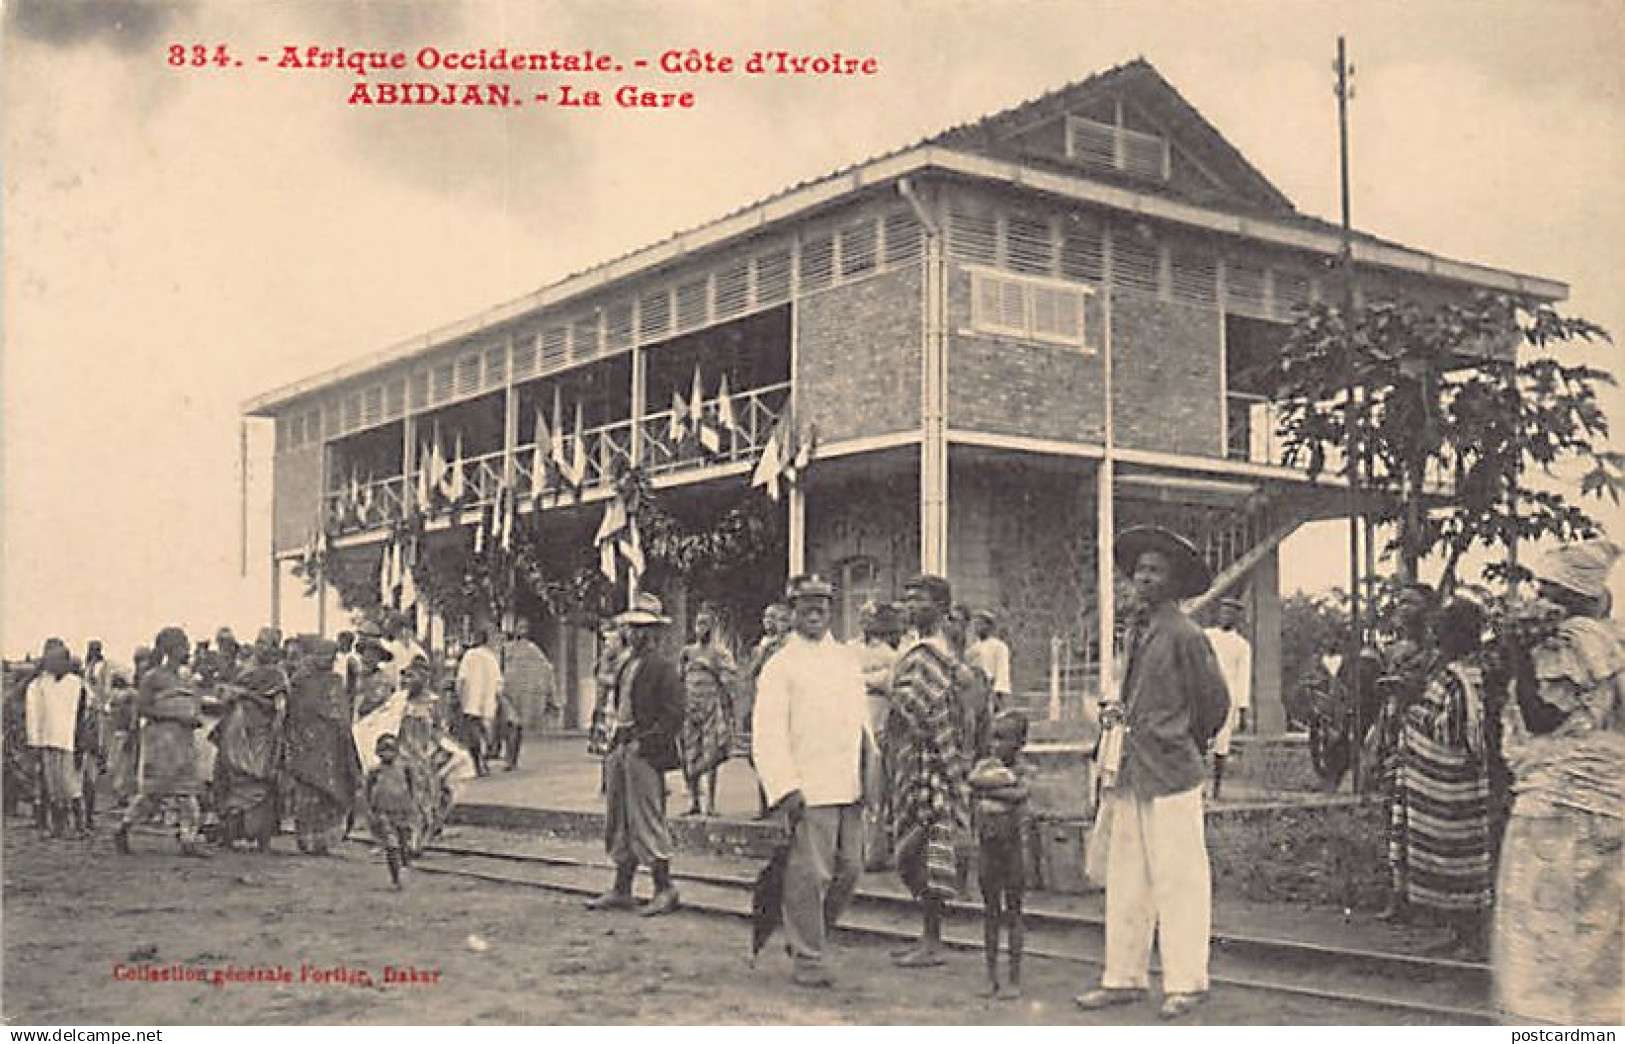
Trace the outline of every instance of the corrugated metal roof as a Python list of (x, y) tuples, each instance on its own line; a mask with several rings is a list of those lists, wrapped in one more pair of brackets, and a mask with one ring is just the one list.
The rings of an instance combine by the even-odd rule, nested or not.
[[(1002, 148), (1012, 125), (1053, 108), (1058, 116), (1070, 104), (1113, 90), (1134, 91), (1137, 102), (1160, 105), (1180, 120), (1180, 145), (1207, 149), (1220, 160), (1231, 187), (1242, 192), (1223, 201), (1222, 209), (1321, 234), (1341, 234), (1339, 224), (1302, 213), (1142, 56), (967, 123), (963, 123), (817, 177), (805, 179), (708, 221), (567, 275), (528, 295), (250, 399), (242, 408), (247, 415), (268, 415), (314, 392), (391, 365), (396, 365), (479, 331), (512, 322), (531, 312), (596, 290), (634, 274), (620, 269), (649, 270), (671, 262), (696, 246), (713, 247), (711, 234), (737, 222), (742, 227), (727, 237), (734, 239), (793, 215), (768, 213), (774, 205), (848, 178), (852, 188), (826, 200), (813, 200), (794, 214), (800, 217), (899, 175), (885, 173), (901, 157), (944, 149), (978, 154), (1077, 178), (1080, 169)], [(1087, 179), (1143, 195), (1183, 202), (1188, 198), (1169, 188), (1089, 170)], [(1355, 243), (1432, 257), (1395, 241), (1354, 230)], [(1215, 208), (1214, 200), (1202, 200), (1198, 206)], [(1497, 271), (1486, 266), (1466, 265), (1485, 272)]]

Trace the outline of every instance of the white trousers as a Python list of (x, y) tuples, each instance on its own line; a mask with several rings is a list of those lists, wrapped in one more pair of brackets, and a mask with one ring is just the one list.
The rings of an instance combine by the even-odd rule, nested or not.
[(1113, 804), (1106, 887), (1106, 963), (1101, 985), (1113, 989), (1146, 988), (1153, 933), (1158, 937), (1164, 991), (1171, 994), (1207, 991), (1211, 908), (1211, 877), (1205, 841), (1201, 787), (1147, 801), (1128, 793), (1109, 792), (1102, 802)]

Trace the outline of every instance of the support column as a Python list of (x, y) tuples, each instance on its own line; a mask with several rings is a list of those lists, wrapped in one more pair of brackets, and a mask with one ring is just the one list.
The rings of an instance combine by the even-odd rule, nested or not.
[(922, 430), (920, 468), (920, 530), (921, 572), (949, 576), (948, 545), (948, 454), (946, 433), (948, 408), (946, 296), (947, 284), (946, 259), (942, 234), (928, 227), (924, 272), (924, 327), (922, 349)]
[(281, 563), (273, 550), (270, 559), (270, 626), (281, 630)]
[(1279, 585), (1279, 547), (1269, 551), (1252, 571), (1253, 621), (1251, 638), (1253, 647), (1252, 710), (1256, 731), (1262, 735), (1279, 735), (1285, 731), (1286, 717), (1283, 696), (1281, 641), (1282, 618)]
[[(1098, 698), (1103, 701), (1117, 696), (1115, 646), (1115, 506), (1114, 421), (1112, 372), (1113, 366), (1111, 293), (1108, 288), (1102, 296), (1102, 433), (1103, 453), (1097, 469), (1096, 497), (1097, 511), (1096, 527), (1098, 634)], [(1107, 237), (1107, 260), (1110, 261), (1110, 241)]]
[(787, 534), (788, 556), (787, 567), (789, 576), (793, 577), (806, 571), (805, 552), (805, 520), (806, 500), (804, 490), (799, 482), (794, 488), (790, 489), (787, 500), (788, 519)]

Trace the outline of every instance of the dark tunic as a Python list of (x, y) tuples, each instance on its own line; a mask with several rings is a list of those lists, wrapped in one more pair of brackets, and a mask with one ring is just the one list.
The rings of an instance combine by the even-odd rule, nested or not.
[(1123, 758), (1118, 782), (1144, 801), (1189, 790), (1201, 785), (1205, 775), (1203, 753), (1226, 719), (1229, 708), (1229, 695), (1213, 649), (1203, 632), (1172, 602), (1154, 610), (1146, 621), (1130, 633), (1128, 664), (1121, 691), (1126, 718)]

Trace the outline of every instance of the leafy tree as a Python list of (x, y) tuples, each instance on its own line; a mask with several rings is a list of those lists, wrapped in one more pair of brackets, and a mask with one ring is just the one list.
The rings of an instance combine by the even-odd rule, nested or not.
[[(1612, 343), (1606, 331), (1587, 320), (1562, 316), (1546, 305), (1519, 302), (1505, 296), (1479, 295), (1467, 301), (1430, 305), (1411, 300), (1373, 300), (1350, 313), (1322, 303), (1302, 311), (1278, 351), (1255, 375), (1279, 404), (1286, 464), (1349, 479), (1353, 463), (1364, 462), (1357, 483), (1376, 498), (1375, 517), (1398, 533), (1387, 550), (1398, 553), (1403, 577), (1415, 577), (1419, 560), (1435, 552), (1446, 555), (1442, 588), (1453, 587), (1460, 558), (1475, 545), (1512, 547), (1520, 540), (1591, 535), (1597, 528), (1589, 513), (1560, 493), (1527, 482), (1531, 471), (1555, 478), (1559, 470), (1579, 466), (1581, 496), (1606, 496), (1617, 504), (1625, 482), (1625, 456), (1605, 449), (1609, 426), (1597, 399), (1598, 387), (1614, 383), (1610, 374), (1586, 364), (1567, 365), (1553, 354), (1560, 345)], [(1350, 406), (1348, 369), (1357, 388), (1355, 455), (1344, 455)], [(1505, 573), (1506, 563), (1497, 563), (1488, 575)]]

